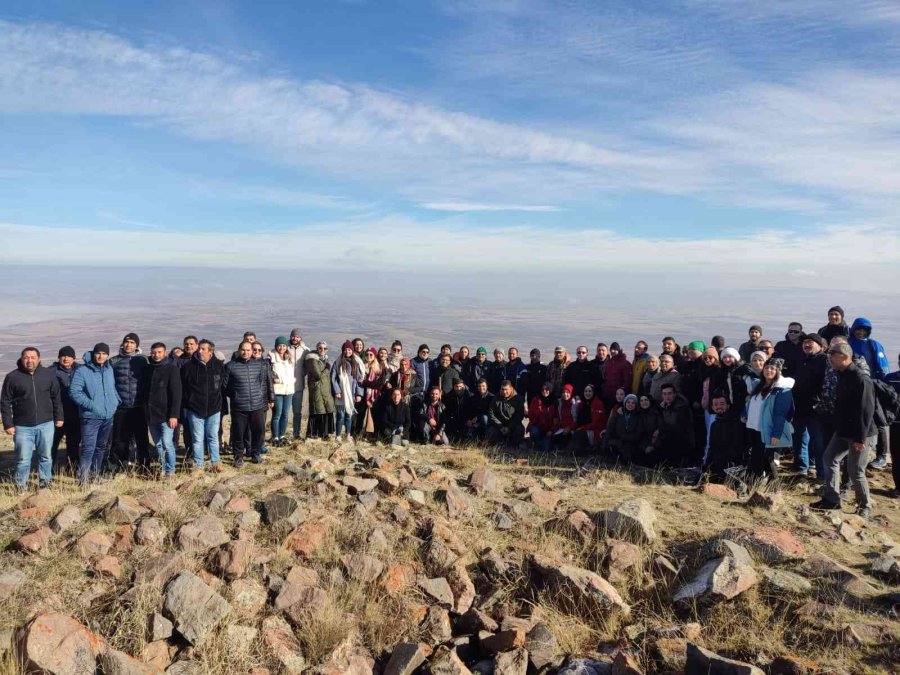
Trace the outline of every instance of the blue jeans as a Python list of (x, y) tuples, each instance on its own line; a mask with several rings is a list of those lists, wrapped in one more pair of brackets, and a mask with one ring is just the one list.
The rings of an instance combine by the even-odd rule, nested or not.
[(291, 408), (293, 395), (280, 395), (276, 394), (275, 398), (271, 423), (271, 432), (273, 438), (280, 438), (286, 435), (288, 423), (288, 415)]
[[(794, 445), (795, 461), (799, 464), (804, 459), (803, 465), (808, 469), (811, 463), (815, 468), (818, 481), (824, 480), (826, 470), (824, 455), (826, 444), (825, 431), (822, 419), (814, 412), (808, 419), (797, 419), (793, 420), (794, 428)], [(806, 447), (805, 458), (802, 447), (799, 456), (797, 449), (798, 437), (806, 438)]]
[[(806, 473), (810, 467), (810, 445), (811, 441), (810, 426), (814, 424), (814, 415), (811, 419), (795, 418), (792, 422), (794, 427), (793, 440), (793, 446), (794, 468), (801, 473)], [(817, 476), (820, 475), (817, 466)]]
[(23, 489), (27, 487), (28, 478), (31, 468), (33, 454), (36, 448), (39, 456), (38, 469), (40, 481), (52, 481), (52, 446), (55, 429), (53, 421), (31, 426), (15, 425), (14, 447), (17, 463), (15, 471), (15, 481)]
[[(304, 394), (304, 389), (301, 388), (293, 394), (291, 404), (293, 416), (292, 426), (294, 437), (299, 437), (301, 432), (302, 414), (302, 410)], [(294, 385), (296, 386), (300, 386), (304, 383), (299, 382)]]
[(532, 425), (528, 430), (534, 449), (544, 452), (549, 452), (551, 445), (551, 438), (541, 431), (536, 425)]
[(176, 454), (174, 442), (174, 429), (170, 428), (167, 422), (148, 425), (151, 438), (156, 448), (161, 470), (166, 476), (175, 474), (176, 458)]
[(78, 482), (83, 484), (100, 473), (106, 456), (106, 449), (113, 429), (113, 418), (108, 419), (82, 419), (81, 423), (82, 437), (81, 454), (78, 472)]
[(210, 463), (217, 465), (220, 461), (219, 446), (219, 431), (221, 416), (218, 412), (204, 418), (190, 410), (186, 410), (186, 421), (191, 433), (193, 460), (195, 468), (204, 468), (204, 444), (209, 448)]
[(342, 431), (346, 430), (348, 437), (352, 435), (353, 424), (356, 413), (355, 412), (349, 413), (344, 410), (342, 401), (336, 401), (336, 409), (337, 419), (335, 433), (340, 435)]

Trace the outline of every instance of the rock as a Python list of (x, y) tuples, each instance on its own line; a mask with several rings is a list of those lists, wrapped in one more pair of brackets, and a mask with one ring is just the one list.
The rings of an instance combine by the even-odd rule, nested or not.
[(342, 482), (351, 495), (357, 495), (371, 491), (378, 487), (378, 480), (373, 478), (366, 478), (354, 476), (347, 476), (342, 479)]
[(537, 555), (530, 555), (529, 560), (533, 568), (548, 582), (571, 596), (572, 600), (578, 604), (583, 603), (588, 606), (602, 610), (618, 610), (626, 616), (630, 614), (630, 607), (621, 597), (618, 592), (609, 582), (593, 572)]
[(763, 567), (760, 572), (766, 584), (773, 589), (780, 593), (788, 593), (798, 595), (806, 594), (812, 592), (812, 585), (808, 580), (801, 576), (790, 571)]
[(629, 652), (621, 649), (615, 656), (612, 666), (612, 675), (643, 675), (643, 671), (635, 657)]
[(482, 649), (487, 653), (494, 654), (522, 647), (525, 643), (526, 637), (525, 631), (519, 628), (504, 630), (486, 637), (480, 641)]
[(164, 609), (173, 620), (176, 630), (191, 644), (196, 646), (202, 644), (219, 621), (226, 617), (231, 609), (229, 603), (194, 574), (186, 570), (179, 573), (169, 584), (166, 590)]
[(472, 472), (469, 476), (467, 481), (469, 486), (476, 494), (481, 495), (501, 492), (499, 479), (495, 473), (486, 467), (480, 467)]
[(360, 644), (361, 639), (357, 631), (352, 631), (338, 646), (333, 649), (324, 663), (312, 671), (309, 675), (373, 675), (375, 662), (370, 652)]
[(179, 502), (179, 496), (177, 490), (157, 490), (151, 490), (143, 494), (138, 501), (139, 505), (148, 510), (151, 514), (156, 514), (177, 509)]
[(529, 490), (528, 498), (531, 503), (538, 507), (550, 511), (554, 511), (560, 500), (560, 496), (556, 492), (544, 490), (538, 487), (535, 487)]
[(112, 524), (132, 524), (149, 512), (143, 507), (132, 497), (128, 495), (120, 495), (104, 509), (104, 518), (107, 523)]
[(454, 600), (453, 593), (450, 586), (444, 577), (430, 579), (428, 578), (418, 578), (417, 585), (425, 594), (444, 608), (449, 609), (453, 606)]
[(452, 636), (452, 629), (449, 615), (447, 611), (437, 606), (432, 606), (427, 609), (425, 620), (422, 623), (425, 633), (428, 638), (430, 644), (438, 644), (449, 640)]
[(253, 627), (235, 624), (229, 624), (225, 630), (225, 636), (228, 643), (229, 649), (242, 655), (246, 655), (250, 653), (252, 647), (258, 636), (259, 632), (257, 628)]
[(436, 536), (431, 536), (425, 545), (423, 551), (423, 555), (424, 561), (429, 572), (435, 575), (439, 575), (443, 573), (459, 559), (459, 556), (449, 548), (443, 540)]
[(361, 509), (361, 514), (367, 514), (373, 512), (377, 506), (378, 502), (378, 495), (373, 491), (362, 493), (357, 495), (358, 509)]
[(112, 592), (114, 589), (113, 585), (107, 581), (96, 581), (87, 585), (87, 586), (76, 599), (76, 603), (81, 607), (86, 609), (92, 606), (99, 598)]
[(242, 539), (228, 542), (217, 551), (216, 558), (216, 566), (226, 580), (233, 580), (245, 576), (255, 551), (255, 546), (251, 540)]
[(271, 494), (294, 486), (294, 480), (292, 476), (288, 475), (269, 482), (259, 490), (260, 497), (266, 497)]
[(858, 577), (840, 583), (840, 589), (843, 594), (863, 603), (876, 598), (880, 595), (880, 591), (867, 581), (859, 577)]
[(684, 675), (764, 675), (763, 671), (753, 665), (733, 660), (720, 656), (693, 643), (688, 643), (687, 648)]
[[(405, 492), (405, 497), (410, 503), (412, 505), (416, 507), (425, 507), (427, 504), (425, 494), (422, 490), (416, 489), (407, 489)], [(402, 522), (407, 518), (398, 518), (395, 510), (395, 520)]]
[(382, 587), (390, 594), (397, 594), (414, 583), (416, 576), (414, 569), (406, 564), (399, 563), (389, 565), (381, 580)]
[(600, 512), (600, 521), (610, 536), (642, 544), (652, 543), (657, 538), (654, 526), (656, 519), (656, 515), (652, 506), (646, 499), (636, 498), (622, 502), (614, 508)]
[(281, 616), (274, 615), (265, 618), (262, 624), (262, 632), (263, 642), (275, 656), (286, 673), (293, 675), (300, 675), (306, 667), (306, 662), (301, 653), (301, 648), (289, 624)]
[(178, 572), (184, 569), (185, 561), (181, 552), (171, 552), (149, 558), (135, 574), (134, 582), (135, 586), (147, 584), (160, 589)]
[(192, 659), (183, 659), (175, 662), (166, 669), (166, 675), (205, 675), (205, 670), (200, 662)]
[(489, 519), (496, 529), (503, 531), (511, 530), (513, 526), (513, 522), (509, 515), (502, 512), (494, 512), (489, 517)]
[(365, 583), (373, 583), (378, 579), (384, 569), (384, 565), (381, 561), (374, 557), (363, 553), (346, 554), (341, 557), (342, 564), (349, 578)]
[(161, 614), (157, 612), (151, 616), (149, 629), (150, 641), (166, 640), (172, 635), (174, 628), (173, 623)]
[(271, 526), (282, 526), (292, 528), (296, 527), (303, 519), (304, 513), (296, 499), (287, 495), (279, 493), (269, 494), (264, 503), (264, 510), (266, 518), (266, 522)]
[(758, 508), (773, 513), (781, 512), (785, 507), (785, 501), (783, 495), (779, 492), (770, 493), (754, 492), (746, 502), (746, 506), (753, 508)]
[(176, 649), (163, 640), (147, 643), (141, 652), (140, 656), (140, 660), (160, 670), (163, 670), (170, 666), (176, 653)]
[(156, 546), (162, 543), (165, 539), (168, 533), (167, 528), (161, 520), (155, 517), (149, 517), (140, 519), (134, 534), (134, 539), (138, 544), (148, 546)]
[(287, 538), (284, 543), (284, 546), (295, 553), (304, 557), (308, 558), (323, 545), (330, 530), (330, 526), (329, 522), (323, 519), (317, 519), (313, 520), (308, 520), (297, 527)]
[(822, 577), (833, 578), (842, 581), (848, 581), (859, 577), (854, 571), (832, 559), (824, 554), (816, 552), (810, 555), (806, 561), (806, 567), (810, 575), (817, 578)]
[(732, 489), (725, 485), (716, 483), (705, 483), (698, 488), (698, 493), (723, 501), (738, 501), (738, 494)]
[(14, 541), (10, 546), (14, 549), (29, 553), (37, 553), (47, 546), (53, 536), (53, 532), (48, 526), (42, 526), (24, 534)]
[(162, 672), (160, 669), (152, 665), (138, 660), (123, 652), (111, 649), (102, 655), (100, 660), (104, 675), (155, 675)]
[(473, 514), (473, 506), (470, 497), (465, 493), (454, 483), (450, 483), (446, 488), (435, 493), (437, 498), (445, 504), (449, 517), (456, 518)]
[(769, 665), (769, 675), (812, 675), (819, 672), (821, 668), (817, 663), (798, 657), (791, 655), (784, 655), (775, 658)]
[(471, 675), (471, 671), (466, 666), (457, 654), (456, 650), (443, 646), (436, 649), (428, 664), (428, 671), (430, 675)]
[(248, 496), (240, 495), (231, 498), (224, 506), (224, 511), (234, 513), (243, 513), (252, 510), (252, 503)]
[(728, 554), (707, 561), (701, 568), (693, 580), (683, 586), (673, 597), (674, 603), (688, 603), (711, 604), (725, 600), (732, 599), (757, 583), (759, 579), (754, 569), (749, 555), (743, 547), (726, 540), (719, 540), (718, 544)]
[(80, 510), (75, 504), (68, 504), (62, 508), (50, 522), (50, 528), (55, 534), (59, 534), (69, 530), (75, 525), (82, 521), (82, 515)]
[(119, 553), (127, 553), (133, 548), (134, 528), (131, 524), (123, 524), (116, 527), (113, 537), (113, 550)]
[(179, 528), (177, 537), (180, 548), (187, 551), (204, 552), (229, 542), (229, 537), (224, 527), (217, 517), (211, 514), (205, 514), (186, 523)]
[(662, 555), (657, 555), (653, 557), (652, 566), (653, 572), (655, 578), (660, 580), (667, 584), (673, 583), (680, 571), (669, 559)]
[(107, 554), (112, 547), (112, 540), (98, 528), (93, 528), (84, 534), (75, 544), (75, 549), (79, 556), (85, 560)]
[(96, 670), (96, 658), (106, 651), (106, 645), (102, 638), (90, 631), (72, 617), (57, 613), (40, 613), (20, 631), (18, 638), (18, 654), (24, 661), (27, 668), (54, 675), (93, 675)]
[(390, 657), (383, 671), (383, 675), (411, 675), (427, 658), (431, 653), (431, 648), (422, 643), (403, 642), (396, 645), (393, 650)]
[(629, 542), (617, 540), (609, 540), (607, 544), (606, 567), (608, 580), (612, 583), (624, 584), (639, 577), (643, 564), (643, 552), (640, 547)]
[(395, 476), (390, 472), (384, 469), (379, 469), (374, 472), (375, 477), (378, 482), (378, 486), (381, 491), (388, 495), (395, 495), (399, 490), (401, 484), (399, 478)]
[(557, 675), (610, 675), (612, 668), (612, 661), (600, 661), (592, 659), (584, 659), (579, 658), (572, 659), (562, 668), (557, 671)]
[(267, 599), (267, 590), (258, 580), (238, 579), (231, 583), (231, 606), (236, 616), (243, 618), (252, 618), (259, 614), (265, 606)]
[(680, 637), (667, 637), (654, 640), (651, 644), (650, 652), (656, 663), (664, 669), (672, 671), (680, 671), (684, 669), (686, 662), (686, 655), (687, 639)]
[(207, 509), (213, 513), (218, 513), (222, 511), (232, 494), (227, 489), (224, 491), (216, 491), (214, 490), (207, 504)]
[(317, 570), (302, 566), (294, 566), (289, 571), (285, 579), (286, 583), (292, 583), (302, 585), (317, 586), (319, 582), (319, 576)]
[(722, 536), (749, 547), (767, 564), (779, 564), (801, 559), (805, 556), (806, 552), (804, 545), (791, 533), (786, 530), (773, 527), (759, 527), (746, 531), (731, 529), (725, 530)]
[(536, 617), (531, 618), (520, 617), (508, 614), (503, 616), (500, 626), (500, 631), (519, 629), (526, 633), (531, 630), (536, 621)]
[(543, 622), (539, 621), (527, 632), (524, 647), (528, 652), (530, 661), (536, 670), (540, 671), (546, 667), (556, 667), (562, 659), (558, 643), (554, 635)]
[(527, 672), (529, 659), (528, 653), (524, 648), (519, 648), (514, 650), (498, 654), (495, 659), (494, 666), (494, 671), (495, 675), (526, 675)]
[(459, 560), (446, 571), (446, 580), (450, 587), (453, 594), (453, 603), (452, 610), (458, 614), (464, 614), (472, 605), (476, 594), (474, 585), (470, 577), (462, 560)]
[(123, 574), (120, 560), (116, 556), (105, 555), (96, 560), (94, 564), (94, 570), (102, 576), (107, 576), (116, 579), (121, 579)]
[(29, 578), (22, 570), (9, 570), (0, 573), (0, 603), (11, 597), (24, 582)]
[(571, 512), (563, 518), (549, 520), (544, 525), (544, 529), (557, 531), (569, 537), (585, 543), (594, 541), (596, 537), (596, 526), (587, 514), (581, 510), (576, 510)]
[(877, 576), (883, 577), (887, 580), (893, 582), (900, 582), (900, 562), (894, 557), (885, 555), (874, 559), (870, 565), (870, 569), (871, 573)]
[(254, 531), (260, 526), (261, 520), (261, 516), (256, 510), (239, 511), (235, 519), (235, 525), (239, 530)]

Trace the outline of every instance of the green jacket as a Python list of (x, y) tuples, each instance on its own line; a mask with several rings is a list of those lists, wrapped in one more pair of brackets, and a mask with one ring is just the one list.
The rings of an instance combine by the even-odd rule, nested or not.
[(309, 404), (309, 414), (333, 414), (335, 410), (334, 399), (332, 391), (330, 363), (321, 359), (317, 352), (312, 352), (305, 357)]

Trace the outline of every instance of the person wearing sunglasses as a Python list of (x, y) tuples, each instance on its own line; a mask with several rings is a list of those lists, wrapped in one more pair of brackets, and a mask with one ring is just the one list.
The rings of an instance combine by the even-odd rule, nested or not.
[(316, 346), (316, 350), (307, 354), (305, 371), (307, 376), (307, 384), (309, 392), (309, 417), (307, 431), (307, 438), (330, 438), (335, 432), (335, 403), (332, 391), (331, 374), (331, 364), (328, 357), (328, 344), (324, 341), (319, 341)]
[(430, 349), (428, 345), (423, 343), (418, 347), (417, 354), (411, 361), (412, 368), (416, 373), (419, 381), (424, 391), (428, 391), (431, 380), (431, 366)]
[(776, 356), (784, 361), (783, 373), (787, 376), (795, 376), (806, 355), (803, 351), (802, 345), (803, 327), (799, 322), (791, 322), (788, 327), (785, 339), (776, 343), (774, 351)]

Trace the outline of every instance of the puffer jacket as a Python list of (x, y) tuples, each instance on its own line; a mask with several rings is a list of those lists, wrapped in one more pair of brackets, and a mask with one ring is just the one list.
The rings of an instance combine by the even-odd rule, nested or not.
[[(776, 447), (790, 449), (793, 442), (793, 426), (791, 422), (795, 411), (792, 390), (794, 383), (793, 378), (781, 376), (774, 384), (764, 400), (760, 416), (760, 427), (759, 432), (766, 447)], [(771, 446), (771, 438), (776, 438), (780, 441), (777, 446)], [(746, 407), (744, 413), (746, 419)]]
[(69, 392), (72, 399), (78, 407), (81, 419), (112, 419), (121, 402), (115, 383), (114, 371), (108, 361), (102, 367), (92, 362), (92, 352), (86, 352), (83, 357), (85, 365), (77, 370), (72, 378)]
[(335, 410), (334, 399), (332, 392), (331, 375), (331, 367), (328, 361), (321, 358), (317, 352), (310, 352), (305, 359), (305, 369), (309, 394), (309, 406), (310, 414), (333, 414)]
[(277, 395), (293, 395), (295, 391), (295, 375), (296, 369), (293, 361), (280, 357), (276, 351), (270, 353), (270, 361), (273, 372), (278, 381), (274, 383), (274, 393)]
[(541, 433), (546, 434), (554, 431), (554, 419), (557, 413), (557, 409), (550, 397), (545, 398), (538, 396), (530, 400), (528, 411), (529, 421), (529, 426), (535, 426)]
[(147, 358), (138, 350), (134, 353), (129, 355), (120, 349), (119, 354), (110, 358), (109, 363), (114, 372), (116, 390), (121, 401), (120, 408), (127, 409), (139, 406), (139, 391), (144, 372), (148, 364)]
[[(890, 364), (882, 344), (871, 337), (873, 323), (864, 317), (855, 319), (850, 329), (849, 343), (854, 353), (867, 361), (869, 372), (871, 378), (882, 380), (889, 370)], [(866, 332), (866, 338), (860, 339), (855, 337), (853, 333), (863, 328)]]
[(261, 359), (251, 359), (245, 360), (239, 357), (231, 360), (225, 367), (224, 392), (232, 399), (232, 409), (241, 412), (251, 412), (265, 408), (268, 404), (274, 402), (274, 391), (267, 362)]

